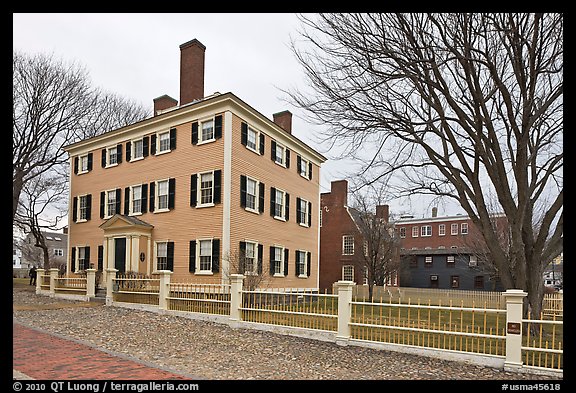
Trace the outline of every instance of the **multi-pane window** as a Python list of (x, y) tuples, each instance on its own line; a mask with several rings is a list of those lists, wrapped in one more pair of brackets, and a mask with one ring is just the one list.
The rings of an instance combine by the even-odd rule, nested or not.
[(82, 220), (87, 220), (88, 199), (88, 198), (87, 194), (79, 197), (79, 219)]
[(165, 151), (170, 151), (170, 134), (169, 132), (165, 132), (158, 135), (159, 144), (158, 142), (159, 149), (158, 147), (158, 153), (167, 152)]
[(116, 211), (116, 190), (109, 190), (111, 191), (107, 191), (106, 195), (107, 197), (106, 212), (108, 217), (110, 217), (114, 215)]
[(455, 275), (456, 276), (451, 276), (451, 288), (459, 288), (459, 276)]
[(54, 249), (54, 255), (57, 256), (63, 256), (63, 249)]
[(469, 266), (472, 267), (478, 266), (477, 265), (477, 256), (475, 255), (470, 255), (469, 260)]
[(479, 276), (475, 276), (474, 281), (474, 289), (484, 289), (484, 276), (480, 275)]
[(275, 162), (281, 165), (285, 165), (285, 149), (283, 146), (276, 144), (276, 151), (275, 158)]
[(85, 265), (87, 265), (86, 247), (79, 247), (78, 250), (78, 269), (81, 270), (85, 270), (90, 267)]
[(400, 227), (399, 234), (400, 232), (400, 238), (405, 238), (406, 236), (406, 227)]
[(132, 141), (132, 145), (131, 154), (132, 155), (131, 160), (137, 160), (135, 159), (143, 158), (143, 139), (138, 139), (140, 140)]
[(199, 271), (212, 271), (212, 240), (199, 240)]
[(258, 151), (257, 143), (258, 139), (258, 132), (249, 127), (248, 126), (247, 135), (247, 142), (246, 146), (251, 149), (255, 151)]
[(201, 138), (200, 142), (204, 142), (206, 141), (213, 140), (214, 138), (214, 120), (209, 120), (202, 122), (201, 129), (202, 130), (201, 134)]
[(257, 201), (258, 189), (258, 185), (257, 181), (250, 178), (246, 178), (246, 208), (248, 209), (257, 210)]
[(157, 270), (167, 270), (168, 266), (167, 249), (167, 242), (158, 242), (157, 245)]
[(425, 225), (421, 226), (421, 236), (423, 237), (427, 237), (432, 236), (432, 226), (430, 225)]
[(461, 226), (460, 231), (461, 229), (461, 234), (468, 234), (468, 223), (462, 223)]
[(344, 265), (343, 267), (342, 276), (342, 280), (345, 281), (354, 281), (354, 266), (352, 265)]
[(345, 255), (354, 255), (354, 237), (350, 235), (344, 235), (343, 238), (343, 249), (342, 254)]
[(285, 218), (285, 192), (280, 190), (276, 189), (275, 194), (274, 212), (274, 216), (278, 218)]
[(419, 232), (419, 228), (417, 226), (413, 226), (412, 229), (412, 237), (418, 237)]
[(440, 236), (444, 236), (445, 234), (446, 227), (445, 224), (439, 224), (438, 229), (438, 235)]
[(427, 267), (432, 267), (433, 261), (432, 256), (427, 256), (426, 255), (425, 260), (424, 266)]
[(298, 159), (299, 165), (298, 172), (299, 172), (301, 176), (308, 178), (309, 178), (309, 168), (308, 161), (302, 158), (299, 161)]
[(455, 267), (455, 256), (451, 255), (450, 254), (447, 258), (446, 262), (448, 267)]
[(79, 168), (81, 173), (89, 171), (88, 170), (88, 155), (84, 155), (79, 157)]
[(283, 259), (284, 249), (280, 247), (273, 247), (272, 249), (273, 251), (271, 257), (271, 261), (273, 268), (273, 274), (276, 275), (283, 275)]
[(451, 224), (451, 235), (457, 235), (458, 233), (458, 224)]
[(298, 199), (299, 205), (298, 213), (299, 215), (299, 220), (298, 222), (306, 226), (310, 226), (310, 224), (308, 218), (308, 205), (309, 207), (308, 201), (307, 201), (303, 199)]
[(214, 203), (213, 202), (213, 171), (208, 173), (200, 174), (200, 205), (210, 204)]
[(134, 214), (141, 213), (142, 211), (142, 207), (141, 203), (142, 199), (142, 188), (140, 185), (136, 186), (131, 187), (132, 195), (131, 202), (132, 206), (131, 213)]
[(169, 188), (169, 184), (168, 180), (164, 180), (162, 181), (158, 181), (157, 184), (157, 209), (160, 210), (164, 209), (168, 209), (168, 200)]
[(257, 266), (256, 253), (257, 247), (256, 243), (250, 242), (246, 242), (246, 245), (244, 257), (244, 269), (246, 275), (252, 275), (257, 274)]
[(297, 252), (296, 250), (296, 271), (299, 272), (299, 276), (305, 276), (307, 275), (306, 268), (307, 264), (306, 262), (307, 252), (298, 250)]
[(108, 165), (114, 165), (118, 163), (118, 153), (116, 145), (115, 147), (110, 148), (109, 147), (107, 151), (108, 155)]

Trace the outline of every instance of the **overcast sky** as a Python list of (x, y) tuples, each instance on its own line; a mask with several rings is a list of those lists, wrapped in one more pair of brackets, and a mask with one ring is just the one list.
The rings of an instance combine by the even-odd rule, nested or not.
[[(295, 14), (249, 14), (177, 14), (131, 13), (113, 14), (99, 13), (27, 14), (13, 14), (13, 49), (30, 54), (40, 52), (51, 54), (66, 61), (75, 61), (86, 68), (91, 78), (93, 85), (141, 103), (152, 109), (153, 99), (164, 94), (179, 100), (179, 68), (180, 54), (179, 45), (195, 38), (206, 46), (204, 94), (231, 92), (270, 119), (274, 113), (289, 109), (293, 114), (293, 134), (329, 158), (333, 155), (316, 142), (317, 127), (301, 120), (302, 112), (290, 104), (281, 89), (303, 88), (303, 71), (289, 47), (290, 39), (298, 37), (299, 22)], [(333, 160), (328, 160), (321, 168), (321, 192), (330, 191), (330, 181), (344, 178), (349, 167)], [(417, 217), (430, 216), (428, 203), (422, 202), (411, 205), (411, 212)], [(438, 215), (450, 215), (462, 212), (459, 208), (439, 206)], [(391, 201), (391, 213), (400, 209), (406, 212), (406, 206)]]

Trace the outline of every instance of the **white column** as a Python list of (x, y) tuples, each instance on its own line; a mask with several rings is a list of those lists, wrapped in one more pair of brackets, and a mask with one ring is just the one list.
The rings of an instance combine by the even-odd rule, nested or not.
[(131, 241), (132, 247), (131, 256), (132, 262), (132, 266), (131, 270), (136, 271), (136, 272), (140, 271), (139, 266), (139, 240), (140, 236), (138, 235), (131, 235)]
[(350, 338), (350, 328), (349, 324), (351, 320), (351, 311), (352, 307), (351, 303), (352, 299), (352, 293), (355, 283), (351, 281), (339, 281), (335, 284), (338, 296), (338, 331), (336, 337), (336, 344), (346, 346)]
[(242, 304), (242, 291), (244, 275), (240, 274), (230, 274), (231, 288), (231, 293), (230, 316), (230, 326), (234, 327), (237, 322), (241, 320), (241, 312), (240, 308)]
[(126, 271), (133, 271), (132, 260), (131, 256), (132, 254), (132, 238), (130, 235), (126, 235), (125, 239), (126, 239), (125, 255), (126, 267)]
[(169, 296), (170, 290), (169, 285), (170, 287), (170, 277), (173, 273), (169, 270), (159, 270), (158, 272), (160, 276), (159, 301), (159, 310), (168, 310), (168, 304), (167, 297)]
[(107, 268), (110, 269), (115, 268), (115, 260), (114, 258), (115, 254), (114, 239), (113, 237), (109, 237), (107, 238), (108, 248), (108, 261)]
[(96, 269), (86, 269), (86, 280), (87, 278), (86, 295), (88, 301), (90, 297), (95, 297), (96, 275)]
[(58, 278), (58, 274), (59, 270), (56, 268), (51, 268), (50, 271), (50, 296), (54, 297), (55, 296), (55, 292), (56, 278)]
[(521, 346), (522, 336), (523, 299), (527, 296), (527, 293), (521, 290), (514, 289), (510, 289), (503, 293), (506, 304), (507, 317), (506, 336), (506, 359), (504, 365), (504, 370), (512, 370), (522, 368)]
[(152, 245), (151, 236), (149, 235), (147, 235), (147, 253), (146, 257), (147, 271), (148, 275), (150, 275), (152, 274), (152, 270), (151, 255)]
[(114, 281), (112, 281), (116, 278), (116, 274), (118, 270), (114, 268), (108, 268), (106, 269), (107, 273), (106, 292), (106, 305), (108, 306), (112, 305), (113, 301), (113, 291)]
[(108, 239), (105, 235), (103, 243), (103, 269), (100, 287), (105, 287), (105, 285), (107, 281), (107, 277), (108, 259), (108, 254), (107, 256), (108, 248)]
[(40, 294), (42, 289), (41, 290), (41, 286), (43, 281), (44, 271), (44, 269), (37, 269), (37, 273), (36, 290), (36, 294)]

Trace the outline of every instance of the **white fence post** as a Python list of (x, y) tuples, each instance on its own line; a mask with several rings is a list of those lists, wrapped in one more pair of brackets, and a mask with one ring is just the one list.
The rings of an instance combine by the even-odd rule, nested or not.
[(522, 367), (522, 357), (521, 350), (522, 332), (523, 298), (527, 296), (527, 293), (522, 290), (510, 289), (502, 294), (506, 302), (507, 320), (506, 331), (506, 359), (504, 365), (504, 370), (509, 371), (517, 370)]
[(51, 297), (55, 297), (55, 292), (56, 280), (58, 277), (58, 275), (59, 269), (55, 268), (51, 268), (50, 271), (50, 295)]
[(118, 270), (114, 268), (106, 268), (107, 276), (106, 281), (106, 305), (108, 306), (112, 305), (113, 299), (113, 287), (114, 281), (113, 281), (116, 277), (116, 272), (117, 274)]
[(351, 281), (339, 281), (335, 284), (338, 296), (338, 331), (336, 337), (336, 344), (346, 346), (350, 338), (350, 326), (352, 305), (351, 305), (353, 289), (355, 283)]
[(244, 275), (240, 274), (230, 274), (231, 285), (230, 292), (231, 293), (230, 306), (230, 326), (234, 327), (238, 324), (236, 323), (241, 320), (241, 312), (240, 308), (242, 304), (242, 292)]
[(173, 273), (169, 270), (160, 270), (156, 272), (160, 275), (159, 292), (159, 310), (168, 310), (168, 301), (167, 297), (169, 296), (170, 290), (170, 277)]
[(95, 297), (96, 275), (96, 269), (86, 269), (86, 300), (90, 301), (90, 298)]
[(41, 294), (41, 286), (44, 278), (44, 269), (37, 269), (36, 291), (36, 294)]

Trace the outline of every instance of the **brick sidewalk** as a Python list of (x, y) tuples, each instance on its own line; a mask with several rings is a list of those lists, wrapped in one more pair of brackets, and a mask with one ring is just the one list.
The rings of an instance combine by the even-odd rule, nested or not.
[(161, 380), (190, 379), (185, 376), (151, 366), (128, 358), (123, 355), (117, 356), (71, 340), (64, 339), (54, 335), (13, 322), (13, 369), (34, 379), (59, 380)]

